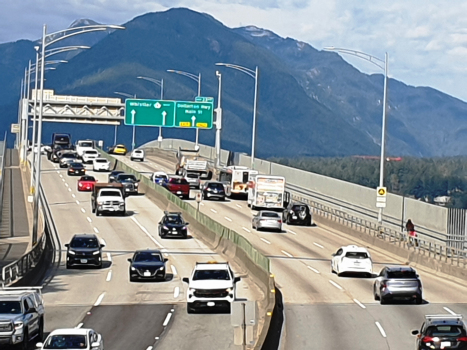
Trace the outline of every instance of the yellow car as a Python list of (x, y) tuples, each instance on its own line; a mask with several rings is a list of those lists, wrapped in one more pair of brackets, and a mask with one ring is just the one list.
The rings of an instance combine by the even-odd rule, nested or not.
[(109, 153), (114, 154), (122, 155), (126, 155), (127, 151), (127, 149), (125, 145), (119, 144), (114, 146), (109, 149)]

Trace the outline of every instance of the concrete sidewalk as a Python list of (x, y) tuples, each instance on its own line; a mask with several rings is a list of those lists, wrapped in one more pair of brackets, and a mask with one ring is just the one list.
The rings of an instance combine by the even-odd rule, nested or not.
[(5, 156), (6, 160), (4, 172), (4, 185), (3, 208), (1, 215), (0, 232), (0, 268), (18, 259), (27, 252), (30, 247), (30, 234), (32, 226), (32, 206), (27, 202), (28, 188), (28, 169), (20, 167), (17, 149), (7, 149)]

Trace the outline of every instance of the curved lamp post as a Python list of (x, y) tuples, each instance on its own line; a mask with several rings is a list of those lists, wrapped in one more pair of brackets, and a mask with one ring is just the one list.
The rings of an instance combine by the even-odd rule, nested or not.
[[(141, 79), (142, 79), (153, 83), (159, 86), (160, 86), (160, 99), (163, 100), (164, 88), (164, 81), (163, 79), (157, 80), (158, 79), (143, 76), (139, 76), (136, 78)], [(158, 141), (161, 142), (162, 140), (162, 128), (163, 127), (159, 126), (159, 132)]]
[[(120, 95), (128, 98), (132, 98), (136, 99), (136, 95), (132, 95), (128, 93), (120, 92), (114, 92), (114, 94)], [(135, 144), (135, 126), (133, 123), (132, 136), (132, 150), (134, 150)], [(115, 134), (114, 138), (115, 142), (114, 144), (116, 145), (117, 129), (117, 124), (115, 127)], [(126, 114), (126, 111), (125, 112)]]
[(251, 169), (254, 169), (255, 150), (256, 128), (257, 105), (258, 93), (258, 85), (259, 69), (257, 65), (255, 70), (249, 69), (249, 68), (238, 65), (226, 63), (216, 63), (217, 66), (223, 66), (241, 71), (251, 77), (255, 80), (255, 87), (254, 100), (253, 115), (252, 138), (251, 164)]
[[(201, 96), (201, 72), (197, 75), (187, 72), (177, 70), (173, 70), (169, 69), (171, 70), (167, 70), (167, 72), (174, 73), (185, 76), (197, 82), (198, 84), (198, 97)], [(200, 129), (196, 128), (195, 147), (196, 148), (198, 148), (199, 136), (199, 130)]]
[[(384, 187), (384, 178), (385, 156), (385, 148), (386, 126), (387, 93), (388, 60), (388, 53), (385, 53), (385, 58), (384, 60), (363, 52), (348, 49), (331, 47), (325, 47), (324, 50), (327, 51), (333, 51), (350, 55), (355, 56), (370, 62), (384, 71), (384, 78), (383, 101), (382, 128), (381, 149), (380, 164), (380, 168), (379, 187)], [(382, 225), (382, 220), (383, 208), (379, 206), (378, 218), (378, 222)]]
[[(41, 62), (38, 65), (41, 71), (40, 82), (39, 118), (38, 123), (37, 142), (40, 146), (42, 138), (42, 128), (43, 106), (44, 75), (46, 54), (46, 48), (51, 45), (55, 44), (56, 42), (78, 35), (98, 31), (105, 31), (109, 29), (125, 29), (124, 27), (115, 25), (95, 25), (83, 26), (62, 30), (48, 34), (46, 24), (43, 28), (42, 38), (40, 48), (41, 52), (40, 57)], [(41, 184), (41, 161), (42, 157), (38, 156), (36, 160), (36, 182), (35, 180), (36, 187), (34, 190), (34, 211), (33, 222), (32, 243), (33, 247), (37, 242), (38, 217), (39, 205), (39, 192)]]

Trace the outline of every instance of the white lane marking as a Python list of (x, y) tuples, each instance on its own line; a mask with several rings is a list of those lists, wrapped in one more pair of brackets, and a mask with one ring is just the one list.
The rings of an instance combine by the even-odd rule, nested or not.
[(331, 280), (329, 280), (330, 283), (337, 288), (341, 290), (343, 290), (343, 289), (340, 285), (335, 282)]
[(289, 257), (293, 257), (293, 255), (283, 250), (281, 250), (282, 253)]
[(155, 244), (161, 248), (164, 248), (154, 237), (153, 238), (144, 226), (143, 226), (132, 216), (131, 218), (140, 228)]
[(375, 323), (379, 330), (381, 334), (384, 338), (386, 338), (386, 334), (383, 328), (379, 322), (375, 322)]
[(217, 213), (218, 212), (214, 209), (210, 209), (213, 213)]
[(174, 298), (178, 298), (178, 297), (180, 294), (180, 289), (179, 287), (175, 287), (174, 292)]
[(239, 208), (242, 208), (242, 206), (238, 204), (235, 205)]
[(163, 325), (165, 328), (168, 324), (172, 316), (172, 315), (171, 311), (170, 313), (168, 313), (166, 318), (163, 324)]
[(58, 169), (57, 171), (58, 175), (60, 172)]
[[(58, 175), (62, 178), (63, 178), (63, 175), (62, 174)], [(56, 172), (59, 173), (59, 171)]]
[(112, 276), (112, 270), (110, 270), (107, 275), (106, 281), (109, 282), (111, 280)]
[(79, 206), (80, 202), (77, 200), (76, 201), (76, 202)]
[(89, 216), (86, 218), (89, 223), (93, 222), (92, 221), (90, 217)]
[(99, 233), (99, 229), (98, 231), (97, 227), (93, 227), (93, 230), (96, 231), (94, 232), (98, 234)]
[(65, 182), (65, 180), (66, 179), (62, 178), (62, 181)]
[(72, 191), (71, 188), (68, 188), (68, 191), (71, 192)]
[(260, 240), (261, 240), (267, 244), (271, 244), (271, 242), (263, 238), (260, 238)]
[(66, 182), (65, 185), (66, 187), (70, 187), (69, 186)]
[(457, 315), (457, 314), (448, 308), (447, 307), (443, 307), (443, 309), (452, 315)]
[(106, 293), (104, 291), (98, 298), (94, 305), (95, 306), (99, 306), (103, 299)]
[[(145, 350), (152, 350), (153, 348), (154, 347), (150, 346)], [(158, 338), (157, 336), (156, 340)]]
[(75, 198), (76, 198), (75, 194), (72, 194), (72, 197)]
[(229, 217), (224, 217), (227, 221), (232, 222), (232, 218), (231, 220)]
[(83, 208), (81, 208), (81, 210), (84, 214), (85, 213), (85, 209)]
[(79, 323), (75, 328), (81, 328), (83, 325), (83, 323)]
[(320, 272), (316, 269), (312, 267), (307, 265), (307, 268), (314, 272), (318, 274), (320, 274)]
[(361, 303), (361, 302), (356, 299), (353, 299), (353, 301), (363, 309), (366, 309), (366, 306)]
[(322, 249), (324, 249), (324, 246), (321, 245), (315, 242), (313, 244), (318, 247)]
[(171, 265), (171, 269), (174, 276), (177, 276), (178, 273), (176, 267), (173, 265)]
[(204, 206), (204, 203), (200, 203), (201, 206)]
[(291, 230), (287, 229), (287, 231), (295, 235), (297, 234), (297, 233)]
[(242, 227), (243, 230), (247, 232), (252, 232), (250, 230), (244, 227)]
[(106, 254), (107, 256), (107, 260), (111, 262), (112, 260), (112, 258), (111, 253), (107, 252)]

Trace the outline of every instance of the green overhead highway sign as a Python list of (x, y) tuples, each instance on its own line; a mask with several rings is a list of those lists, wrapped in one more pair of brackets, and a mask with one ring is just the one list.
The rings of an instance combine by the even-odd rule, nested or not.
[(160, 100), (151, 100), (129, 99), (125, 100), (125, 125), (148, 126), (177, 127), (207, 129), (211, 129), (213, 124), (213, 98), (204, 98), (205, 102), (172, 101)]
[(214, 98), (212, 97), (202, 97), (198, 96), (196, 97), (195, 98), (195, 102), (208, 102), (212, 103), (214, 102)]

